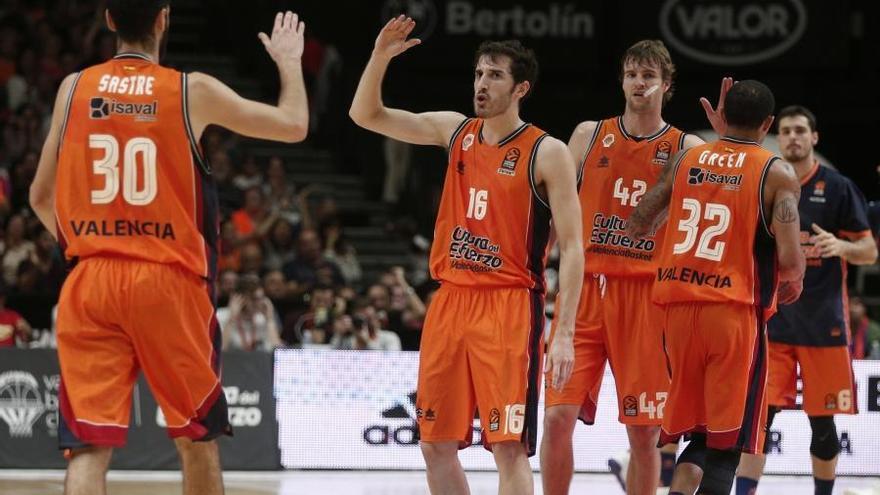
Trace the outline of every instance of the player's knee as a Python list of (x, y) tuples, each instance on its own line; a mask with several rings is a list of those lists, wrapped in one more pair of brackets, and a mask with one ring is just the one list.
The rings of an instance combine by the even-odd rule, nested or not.
[(627, 431), (631, 448), (634, 453), (654, 453), (657, 447), (657, 443), (659, 436), (659, 426), (627, 426)]
[(560, 436), (571, 435), (577, 422), (577, 408), (574, 406), (553, 406), (546, 409), (544, 417), (544, 429), (545, 435), (549, 435), (555, 438)]
[(518, 461), (519, 458), (526, 458), (527, 456), (524, 446), (520, 442), (512, 441), (505, 441), (492, 444), (492, 451), (496, 461), (496, 463), (510, 465)]
[(185, 437), (174, 438), (175, 445), (179, 454), (184, 460), (198, 457), (205, 458), (219, 455), (216, 441), (212, 440), (208, 441), (194, 441)]
[(820, 460), (827, 461), (834, 459), (839, 453), (840, 449), (839, 442), (833, 416), (811, 416), (809, 419), (812, 430), (812, 438), (810, 448), (811, 454)]
[(67, 454), (71, 465), (83, 470), (106, 472), (109, 466), (112, 455), (113, 449), (110, 447), (90, 446), (83, 448), (70, 449)]
[(458, 444), (454, 442), (420, 442), (420, 449), (427, 465), (435, 465), (451, 461), (457, 458)]
[(706, 441), (706, 435), (701, 433), (696, 433), (691, 435), (690, 441), (687, 446), (680, 455), (676, 464), (692, 464), (703, 470), (706, 463), (707, 448)]
[(729, 450), (707, 449), (705, 466), (702, 480), (697, 493), (709, 495), (729, 495), (735, 476), (741, 453), (737, 450)]

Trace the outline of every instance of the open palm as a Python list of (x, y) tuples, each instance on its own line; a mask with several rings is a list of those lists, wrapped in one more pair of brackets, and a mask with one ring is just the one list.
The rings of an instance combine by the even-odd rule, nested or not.
[(383, 57), (392, 58), (421, 43), (418, 38), (407, 39), (415, 27), (415, 21), (408, 17), (402, 15), (390, 20), (383, 28), (376, 39), (374, 51)]

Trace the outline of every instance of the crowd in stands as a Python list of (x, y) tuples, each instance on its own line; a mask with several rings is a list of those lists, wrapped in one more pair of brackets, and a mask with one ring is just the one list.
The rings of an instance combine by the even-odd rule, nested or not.
[[(213, 168), (221, 207), (221, 253), (217, 286), (218, 314), (226, 348), (267, 351), (279, 346), (304, 346), (343, 349), (417, 349), (426, 308), (422, 298), (408, 282), (403, 269), (396, 266), (376, 280), (366, 280), (352, 244), (348, 241), (333, 196), (309, 184), (292, 184), (285, 173), (296, 165), (276, 156), (262, 162), (244, 152), (239, 140), (221, 129), (209, 128), (201, 144)], [(102, 13), (93, 2), (60, 2), (5, 2), (0, 9), (0, 208), (0, 345), (52, 345), (53, 310), (68, 268), (52, 235), (43, 228), (28, 206), (28, 190), (35, 173), (50, 120), (57, 87), (65, 75), (115, 55), (115, 37), (104, 28)]]
[[(238, 139), (219, 128), (208, 128), (201, 143), (212, 167), (218, 190), (222, 219), (216, 315), (223, 331), (224, 348), (269, 351), (280, 346), (341, 349), (418, 350), (423, 321), (436, 285), (428, 279), (425, 259), (400, 262), (415, 269), (407, 273), (402, 266), (393, 266), (374, 280), (365, 278), (357, 253), (346, 235), (333, 195), (310, 184), (293, 184), (285, 173), (297, 166), (275, 155), (262, 162), (246, 152)], [(90, 2), (51, 1), (31, 2), (8, 0), (0, 8), (0, 249), (0, 347), (53, 345), (53, 314), (67, 269), (57, 244), (28, 207), (28, 193), (48, 129), (57, 87), (65, 75), (115, 55), (115, 37), (105, 29), (101, 10)], [(880, 325), (870, 320), (861, 298), (853, 298), (851, 310), (855, 356), (880, 358)], [(548, 308), (552, 309), (556, 275), (552, 262), (548, 274)], [(385, 202), (396, 201), (399, 192), (385, 193)]]

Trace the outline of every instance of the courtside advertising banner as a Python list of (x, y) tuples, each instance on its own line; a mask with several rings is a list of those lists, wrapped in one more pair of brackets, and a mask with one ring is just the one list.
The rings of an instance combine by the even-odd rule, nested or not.
[[(57, 355), (54, 349), (11, 349), (0, 349), (0, 468), (65, 468), (67, 463), (58, 447), (58, 396), (60, 377)], [(223, 354), (223, 385), (235, 436), (219, 439), (223, 469), (250, 470), (270, 470), (279, 468), (274, 401), (272, 391), (272, 354), (231, 350)], [(165, 429), (165, 419), (142, 375), (133, 389), (131, 417), (126, 447), (115, 449), (111, 465), (115, 469), (179, 469), (177, 452)]]
[[(287, 468), (326, 469), (425, 469), (419, 449), (415, 402), (418, 365), (418, 352), (297, 350), (277, 350), (275, 362), (275, 391), (282, 465)], [(862, 361), (854, 363), (860, 415), (836, 417), (842, 448), (838, 469), (839, 474), (880, 476), (880, 361)], [(574, 440), (575, 470), (583, 472), (608, 472), (608, 459), (625, 452), (627, 444), (625, 429), (617, 420), (616, 396), (611, 371), (606, 369), (595, 426), (577, 425)], [(787, 411), (778, 414), (771, 432), (775, 447), (768, 458), (766, 473), (778, 474), (809, 474), (810, 427), (803, 411)], [(494, 470), (493, 457), (480, 445), (480, 420), (474, 418), (474, 445), (461, 451), (460, 458), (465, 470)], [(664, 405), (640, 396), (639, 407), (659, 413)], [(539, 407), (539, 442), (543, 417), (543, 401)], [(530, 458), (533, 469), (539, 469), (538, 456)]]

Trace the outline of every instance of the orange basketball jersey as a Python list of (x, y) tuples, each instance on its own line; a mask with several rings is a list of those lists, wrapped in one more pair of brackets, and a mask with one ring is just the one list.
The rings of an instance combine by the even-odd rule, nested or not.
[(432, 278), (460, 286), (489, 288), (498, 287), (522, 287), (544, 290), (543, 268), (550, 227), (550, 209), (546, 201), (539, 195), (534, 182), (534, 164), (539, 144), (548, 134), (529, 124), (524, 124), (496, 145), (484, 143), (481, 132), (483, 119), (466, 119), (450, 139), (448, 166), (434, 234), (430, 263)]
[(627, 134), (620, 116), (600, 121), (586, 152), (581, 169), (582, 182), (579, 193), (582, 211), (585, 252), (585, 272), (627, 276), (653, 276), (656, 268), (654, 261), (659, 248), (659, 241), (663, 239), (663, 230), (639, 240), (632, 240), (625, 235), (625, 223), (643, 195), (656, 183), (669, 158), (681, 149), (686, 134), (668, 124), (652, 136), (637, 138)]
[(682, 154), (675, 166), (666, 235), (660, 255), (653, 295), (655, 302), (662, 304), (685, 302), (735, 302), (762, 306), (767, 317), (774, 311), (777, 277), (775, 245), (769, 230), (770, 220), (763, 208), (763, 184), (769, 167), (778, 157), (754, 142), (724, 138), (718, 141), (689, 149)]
[(56, 217), (60, 241), (66, 257), (71, 260), (93, 256), (122, 257), (167, 264), (176, 264), (203, 277), (213, 278), (216, 271), (217, 240), (219, 235), (217, 197), (207, 164), (202, 157), (189, 125), (187, 110), (186, 74), (153, 63), (140, 54), (120, 54), (108, 62), (87, 68), (77, 75), (67, 104), (65, 121), (61, 131), (56, 182)]

